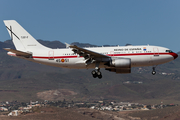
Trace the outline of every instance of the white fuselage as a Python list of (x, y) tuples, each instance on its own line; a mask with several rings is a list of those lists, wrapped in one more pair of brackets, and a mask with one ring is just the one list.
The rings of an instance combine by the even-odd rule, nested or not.
[[(130, 58), (131, 60), (131, 67), (151, 66), (155, 66), (156, 65), (165, 63), (171, 61), (175, 59), (177, 54), (167, 51), (171, 51), (167, 48), (156, 46), (151, 46), (147, 45), (149, 46), (129, 46), (105, 47), (99, 47), (83, 48), (85, 49), (99, 53), (109, 56), (119, 58)], [(85, 65), (85, 61), (84, 57), (80, 57), (78, 54), (74, 54), (74, 53), (71, 48), (68, 48), (64, 49), (52, 49), (42, 50), (38, 50), (30, 51), (33, 53), (32, 58), (27, 58), (27, 60), (44, 64), (52, 66), (67, 68), (83, 69), (88, 68), (95, 68), (95, 64), (91, 64), (88, 66)], [(100, 64), (99, 68), (106, 68), (107, 66), (103, 64)]]

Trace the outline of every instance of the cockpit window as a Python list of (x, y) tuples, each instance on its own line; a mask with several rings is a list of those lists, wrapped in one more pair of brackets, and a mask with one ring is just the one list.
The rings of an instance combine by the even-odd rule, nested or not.
[(166, 52), (171, 53), (173, 52), (170, 50), (166, 50)]

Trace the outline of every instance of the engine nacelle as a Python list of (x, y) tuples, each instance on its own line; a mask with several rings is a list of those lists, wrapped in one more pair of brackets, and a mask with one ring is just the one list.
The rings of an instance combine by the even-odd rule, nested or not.
[(116, 58), (118, 59), (113, 59), (109, 62), (109, 66), (113, 68), (106, 68), (106, 70), (108, 70), (112, 72), (121, 73), (131, 73), (131, 59), (127, 58)]
[(116, 59), (112, 59), (110, 63), (110, 66), (112, 66), (116, 68), (131, 68), (131, 59), (127, 58), (118, 58)]

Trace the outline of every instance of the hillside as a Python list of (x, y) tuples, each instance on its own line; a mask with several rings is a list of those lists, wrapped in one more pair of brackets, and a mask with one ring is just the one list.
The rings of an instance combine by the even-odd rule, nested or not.
[[(9, 56), (5, 53), (7, 52), (1, 49), (7, 47), (13, 47), (11, 41), (7, 41), (3, 42), (0, 42), (0, 68), (1, 66), (0, 73), (0, 101), (11, 100), (25, 101), (34, 100), (41, 100), (42, 97), (38, 99), (37, 93), (40, 94), (44, 92), (49, 93), (50, 89), (56, 92), (56, 94), (52, 93), (53, 97), (49, 98), (54, 100), (62, 99), (83, 101), (106, 100), (128, 101), (132, 102), (155, 103), (160, 103), (161, 99), (166, 103), (179, 103), (180, 97), (180, 58), (177, 58), (176, 60), (166, 64), (160, 65), (156, 68), (157, 73), (154, 77), (151, 73), (152, 67), (137, 68), (133, 68), (132, 73), (130, 74), (118, 74), (112, 73), (108, 71), (102, 70), (103, 77), (101, 80), (95, 79), (91, 76), (91, 70), (84, 70), (68, 69), (52, 67), (39, 64), (31, 62), (21, 59)], [(66, 46), (64, 44), (58, 41), (46, 41), (40, 40), (39, 42), (49, 47), (56, 48), (61, 48)], [(72, 91), (77, 94), (72, 95), (61, 91), (65, 89), (68, 91)], [(163, 71), (165, 73), (172, 73), (168, 75), (162, 75)], [(59, 89), (61, 97), (56, 95)], [(45, 95), (47, 94), (44, 94), (44, 98), (50, 97)], [(80, 45), (84, 45), (84, 44), (76, 43)], [(128, 80), (131, 83), (127, 83)], [(136, 82), (142, 82), (139, 84)], [(87, 46), (89, 44), (85, 44)]]

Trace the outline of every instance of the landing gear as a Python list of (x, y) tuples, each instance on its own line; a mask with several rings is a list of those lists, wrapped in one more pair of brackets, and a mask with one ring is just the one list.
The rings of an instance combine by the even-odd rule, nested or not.
[(99, 64), (101, 63), (97, 62), (96, 65), (95, 70), (94, 70), (91, 72), (93, 77), (96, 78), (97, 76), (100, 80), (102, 77), (102, 75), (100, 71)]
[(153, 67), (152, 75), (155, 75), (156, 74), (155, 67)]
[(96, 78), (97, 76), (100, 80), (102, 77), (102, 75), (100, 71), (98, 70), (94, 70), (91, 72), (93, 77)]

